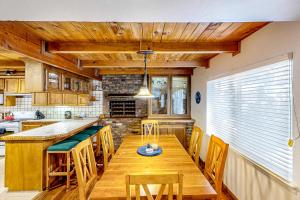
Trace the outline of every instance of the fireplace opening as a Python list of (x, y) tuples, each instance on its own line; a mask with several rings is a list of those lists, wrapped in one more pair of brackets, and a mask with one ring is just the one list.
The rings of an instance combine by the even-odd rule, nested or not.
[(136, 104), (135, 100), (111, 100), (109, 101), (110, 107), (110, 117), (124, 117), (122, 118), (131, 117), (136, 117)]

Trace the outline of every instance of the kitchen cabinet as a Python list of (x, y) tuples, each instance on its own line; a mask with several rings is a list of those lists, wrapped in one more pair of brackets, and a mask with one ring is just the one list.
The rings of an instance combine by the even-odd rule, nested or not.
[(46, 90), (49, 91), (57, 91), (61, 90), (61, 82), (62, 74), (57, 70), (51, 68), (47, 68), (46, 71)]
[(67, 74), (63, 74), (62, 77), (62, 90), (64, 91), (71, 92), (73, 89), (73, 81), (74, 83), (73, 78), (71, 75)]
[(25, 79), (19, 79), (18, 86), (18, 93), (25, 93), (26, 92), (25, 89)]
[(69, 93), (64, 93), (63, 96), (63, 104), (66, 105), (72, 106), (76, 106), (78, 101), (77, 94)]
[(0, 79), (0, 90), (3, 90), (4, 92), (5, 86), (5, 79)]
[(22, 131), (24, 131), (32, 129), (37, 128), (48, 125), (55, 123), (56, 123), (56, 121), (46, 122), (28, 122), (24, 121), (23, 123), (22, 121)]
[(78, 94), (78, 105), (82, 106), (87, 105), (89, 104), (90, 100), (90, 95), (88, 94)]
[(57, 92), (51, 92), (49, 93), (48, 94), (48, 105), (62, 105), (63, 103), (63, 93)]
[(9, 93), (18, 93), (19, 89), (19, 79), (5, 79), (5, 88), (4, 92)]
[(38, 93), (33, 93), (32, 96), (32, 105), (37, 106), (44, 106), (48, 105), (48, 93), (46, 92), (36, 92)]
[(16, 96), (5, 96), (4, 99), (4, 106), (16, 106)]

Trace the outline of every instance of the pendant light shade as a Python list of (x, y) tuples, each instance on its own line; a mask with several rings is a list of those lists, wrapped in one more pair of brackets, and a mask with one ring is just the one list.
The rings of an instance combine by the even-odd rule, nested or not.
[(147, 83), (147, 55), (149, 54), (153, 54), (153, 51), (148, 50), (146, 51), (140, 51), (137, 53), (145, 55), (144, 56), (144, 77), (143, 84), (140, 89), (137, 95), (134, 96), (137, 98), (154, 98), (154, 97), (149, 90)]

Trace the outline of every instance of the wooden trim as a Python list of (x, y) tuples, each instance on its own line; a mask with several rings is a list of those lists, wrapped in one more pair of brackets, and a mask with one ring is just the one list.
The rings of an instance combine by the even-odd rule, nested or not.
[[(149, 75), (191, 75), (193, 74), (193, 69), (191, 68), (150, 68), (147, 70)], [(105, 75), (109, 74), (113, 75), (126, 74), (144, 74), (144, 69), (142, 68), (106, 68), (102, 69), (99, 69), (99, 75)]]
[(81, 53), (79, 54), (90, 53), (135, 53), (140, 50), (147, 50), (151, 49), (157, 53), (181, 53), (200, 54), (207, 53), (205, 54), (214, 53), (212, 54), (219, 53), (230, 52), (232, 53), (238, 50), (238, 42), (161, 42), (142, 42), (144, 43), (136, 42), (48, 42), (48, 52), (53, 53), (66, 54)]
[(30, 41), (25, 38), (18, 36), (15, 35), (10, 32), (6, 32), (5, 30), (1, 29), (0, 30), (0, 49), (2, 49), (14, 52), (20, 55), (30, 58), (39, 62), (45, 63), (56, 67), (59, 68), (84, 76), (95, 79), (99, 79), (95, 76), (93, 69), (86, 69), (82, 70), (78, 69), (75, 62), (73, 61), (68, 60), (61, 56), (49, 53), (50, 52), (42, 53), (42, 50), (41, 52), (42, 45), (41, 43), (37, 44)]
[[(83, 61), (82, 62), (82, 67), (85, 68), (101, 68), (99, 69), (108, 68), (120, 68), (131, 67), (141, 68), (145, 67), (143, 61), (134, 60), (130, 61), (114, 61), (94, 60), (85, 60)], [(147, 63), (147, 67), (150, 68), (189, 68), (204, 67), (208, 67), (208, 60), (187, 61), (153, 61), (149, 60)]]

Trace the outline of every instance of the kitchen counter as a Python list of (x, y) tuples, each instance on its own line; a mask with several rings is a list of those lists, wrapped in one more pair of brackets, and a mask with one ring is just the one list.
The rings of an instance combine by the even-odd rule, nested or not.
[[(66, 119), (62, 119), (61, 121), (45, 126), (25, 131), (24, 131), (6, 136), (1, 137), (0, 139), (5, 141), (14, 140), (45, 140), (58, 139), (67, 137), (71, 136), (80, 131), (83, 130), (88, 127), (91, 126), (99, 120), (96, 118), (88, 118), (86, 119)], [(56, 119), (44, 119), (40, 120), (28, 120), (25, 122), (44, 122), (59, 121)]]
[[(0, 139), (5, 141), (5, 187), (7, 187), (9, 191), (22, 191), (37, 190), (42, 191), (45, 187), (46, 176), (47, 172), (46, 163), (46, 155), (48, 147), (77, 133), (89, 127), (98, 122), (99, 118), (86, 118), (82, 119), (74, 119), (66, 120), (64, 119), (56, 123), (24, 131), (14, 134), (4, 136)], [(56, 119), (44, 119), (39, 121), (55, 122), (58, 120)], [(32, 120), (32, 122), (38, 122), (38, 120)]]

